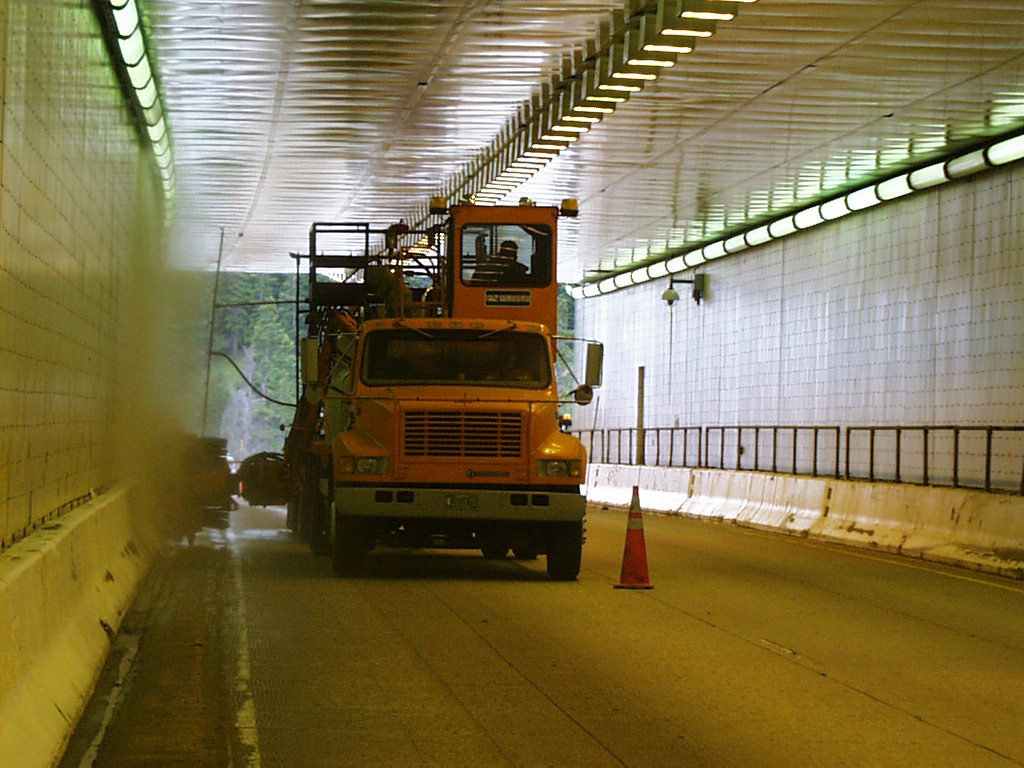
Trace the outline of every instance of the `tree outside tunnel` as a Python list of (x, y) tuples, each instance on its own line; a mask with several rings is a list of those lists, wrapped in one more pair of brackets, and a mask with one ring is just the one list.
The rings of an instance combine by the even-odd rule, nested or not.
[[(293, 408), (268, 401), (252, 388), (282, 402), (293, 402), (295, 397), (295, 309), (293, 304), (259, 305), (258, 302), (291, 301), (295, 294), (295, 276), (290, 274), (244, 273), (224, 273), (220, 279), (212, 349), (229, 357), (253, 384), (251, 388), (227, 361), (218, 356), (214, 356), (211, 371), (207, 421), (209, 433), (214, 431), (227, 440), (229, 454), (237, 460), (264, 451), (280, 452), (285, 434), (280, 427), (291, 422)], [(210, 295), (213, 289), (211, 274)]]

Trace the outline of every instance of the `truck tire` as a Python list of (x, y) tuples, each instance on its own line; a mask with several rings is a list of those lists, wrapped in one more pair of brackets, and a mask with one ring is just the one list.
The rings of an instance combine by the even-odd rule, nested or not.
[(572, 581), (577, 579), (581, 568), (583, 537), (583, 522), (575, 522), (553, 523), (549, 533), (546, 564), (548, 574), (554, 581)]
[(329, 523), (326, 506), (322, 495), (317, 491), (310, 494), (311, 514), (311, 527), (309, 533), (309, 549), (314, 555), (323, 556), (328, 555), (331, 551), (328, 527)]
[(331, 552), (329, 527), (328, 506), (319, 487), (319, 468), (318, 464), (311, 462), (306, 467), (301, 488), (302, 507), (307, 521), (307, 528), (304, 532), (310, 551), (315, 555), (327, 555)]
[(339, 576), (353, 576), (361, 574), (364, 569), (367, 555), (371, 547), (368, 531), (364, 521), (349, 516), (338, 514), (335, 510), (330, 545), (333, 572)]

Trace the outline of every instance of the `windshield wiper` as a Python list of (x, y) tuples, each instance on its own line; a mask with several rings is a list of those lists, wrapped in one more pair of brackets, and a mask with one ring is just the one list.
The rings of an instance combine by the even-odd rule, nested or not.
[(515, 322), (509, 321), (506, 327), (484, 332), (476, 339), (481, 340), (487, 338), (493, 335), (511, 330), (515, 330), (517, 326), (516, 326)]
[(394, 322), (398, 326), (406, 329), (411, 330), (429, 339), (434, 339), (435, 337), (428, 332), (420, 328), (410, 326), (401, 319), (399, 319)]

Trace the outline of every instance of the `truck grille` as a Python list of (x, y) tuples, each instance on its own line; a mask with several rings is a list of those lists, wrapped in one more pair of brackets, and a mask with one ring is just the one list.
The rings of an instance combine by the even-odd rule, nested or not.
[(404, 415), (404, 453), (409, 457), (517, 458), (521, 455), (522, 435), (522, 414), (513, 412), (458, 412), (436, 411), (406, 411)]

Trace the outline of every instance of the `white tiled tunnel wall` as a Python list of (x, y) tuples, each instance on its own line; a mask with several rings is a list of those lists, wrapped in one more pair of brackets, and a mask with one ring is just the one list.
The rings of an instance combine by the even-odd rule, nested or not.
[[(661, 299), (668, 277), (577, 304), (579, 333), (606, 342), (604, 386), (598, 391), (599, 403), (577, 413), (576, 427), (628, 428), (637, 426), (637, 369), (643, 365), (645, 380), (645, 426), (772, 425), (1021, 425), (1024, 418), (1024, 170), (1015, 166), (874, 208), (785, 239), (702, 265), (696, 270), (709, 275), (708, 295), (699, 307), (689, 298), (689, 285), (678, 286), (682, 298), (670, 308)], [(1020, 483), (1022, 434), (996, 436), (993, 454), (1004, 481)], [(919, 480), (923, 467), (920, 433), (906, 435), (900, 452), (903, 478)], [(961, 435), (961, 478), (979, 476), (982, 434)], [(932, 435), (929, 457), (933, 479), (951, 463), (951, 435)], [(832, 471), (837, 442), (833, 433), (820, 435), (819, 458)], [(867, 461), (866, 436), (852, 440), (851, 466), (863, 468)], [(726, 467), (735, 466), (736, 432), (725, 434)], [(791, 452), (792, 438), (783, 434), (779, 451)], [(647, 461), (651, 463), (656, 438), (648, 434)], [(809, 432), (799, 437), (804, 454), (810, 447)], [(742, 440), (747, 457), (752, 450), (752, 434)]]
[(129, 273), (141, 250), (133, 241), (141, 221), (152, 221), (155, 199), (147, 174), (140, 172), (141, 155), (90, 3), (70, 3), (53, 0), (5, 0), (0, 5), (0, 76), (3, 108), (0, 114), (0, 543), (5, 546), (94, 489), (112, 481), (113, 423), (116, 417), (119, 355), (123, 355)]

